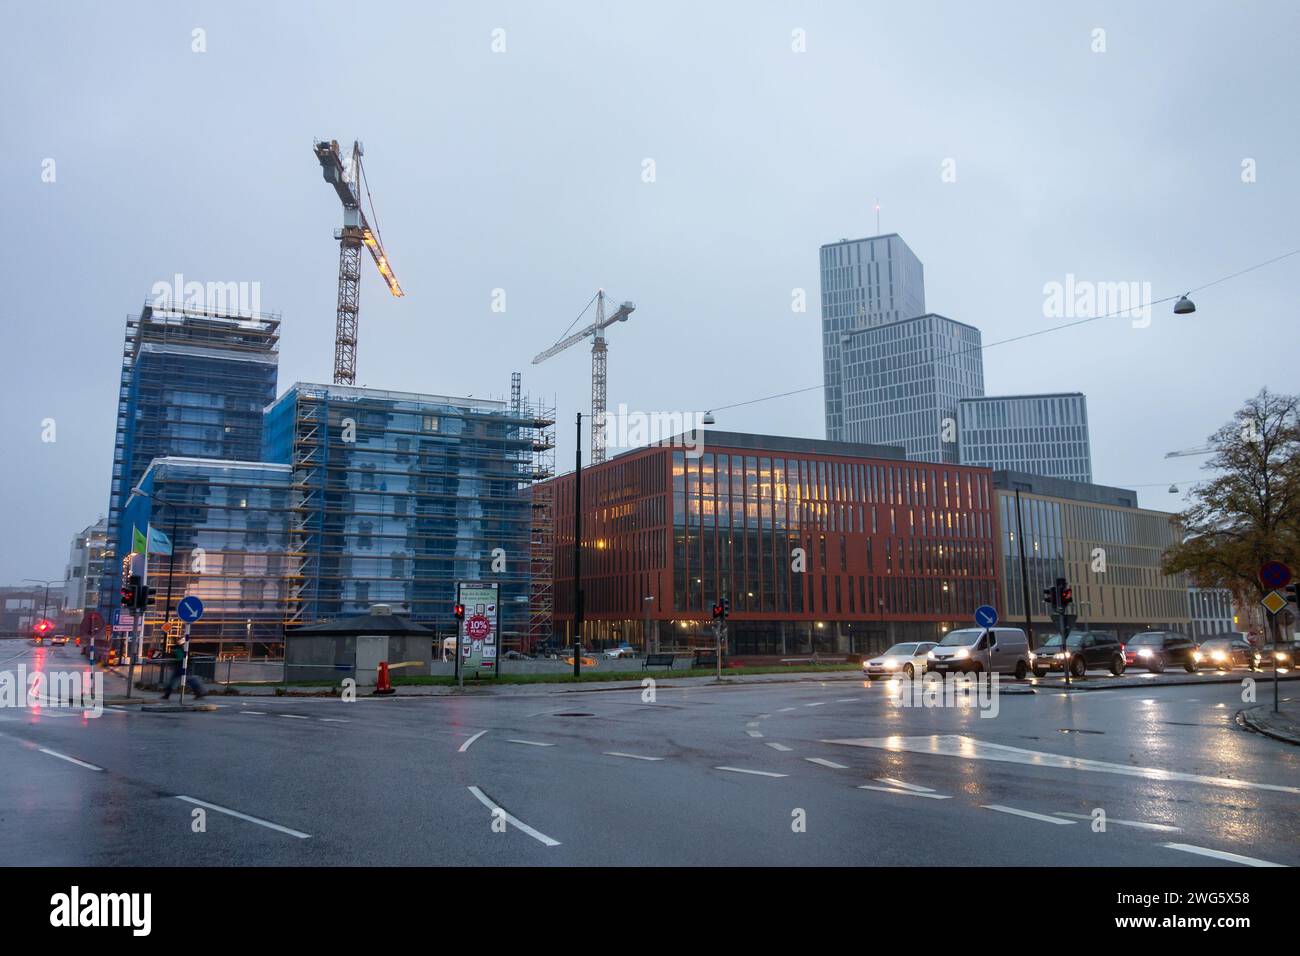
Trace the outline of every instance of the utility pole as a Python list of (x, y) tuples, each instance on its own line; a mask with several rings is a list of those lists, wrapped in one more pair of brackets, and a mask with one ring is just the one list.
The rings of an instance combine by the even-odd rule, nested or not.
[(581, 637), (583, 618), (583, 595), (581, 585), (582, 491), (581, 487), (582, 473), (581, 447), (582, 429), (582, 413), (578, 412), (576, 418), (576, 438), (574, 484), (574, 537), (573, 610), (574, 631), (573, 638), (573, 675), (576, 681), (581, 675)]

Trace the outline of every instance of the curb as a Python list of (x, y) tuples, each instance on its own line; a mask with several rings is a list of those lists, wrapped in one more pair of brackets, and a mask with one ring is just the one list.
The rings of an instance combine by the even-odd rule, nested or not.
[(1266, 721), (1259, 718), (1268, 713), (1264, 705), (1257, 705), (1237, 712), (1236, 716), (1245, 727), (1250, 730), (1279, 741), (1293, 745), (1300, 746), (1300, 735), (1273, 727)]
[[(1069, 689), (1072, 691), (1131, 690), (1155, 689), (1163, 687), (1180, 686), (1197, 686), (1230, 684), (1239, 685), (1242, 679), (1238, 677), (1225, 676), (1218, 678), (1194, 680), (1184, 679), (1137, 684), (1090, 684), (1080, 685), (1076, 678)], [(1043, 689), (1066, 690), (1064, 682), (1038, 686)], [(1279, 677), (1280, 682), (1300, 680), (1300, 674)], [(1257, 682), (1265, 681), (1272, 683), (1271, 671), (1269, 677), (1257, 678)], [(1245, 676), (1256, 676), (1252, 673)]]

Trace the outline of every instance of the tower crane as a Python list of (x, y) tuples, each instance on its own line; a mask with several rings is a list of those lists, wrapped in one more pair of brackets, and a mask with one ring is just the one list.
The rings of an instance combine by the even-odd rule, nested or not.
[(636, 307), (631, 301), (624, 301), (612, 315), (605, 318), (605, 292), (600, 288), (594, 298), (597, 307), (595, 321), (581, 330), (557, 342), (532, 360), (532, 365), (537, 365), (589, 336), (593, 338), (592, 347), (591, 447), (590, 461), (593, 465), (605, 461), (606, 449), (604, 423), (606, 410), (607, 352), (605, 329), (616, 322), (626, 321)]
[(359, 305), (361, 248), (367, 248), (393, 296), (402, 297), (404, 293), (389, 264), (378, 228), (372, 229), (361, 207), (360, 195), (363, 185), (369, 198), (361, 160), (364, 150), (359, 141), (354, 141), (348, 164), (344, 164), (338, 141), (321, 141), (314, 142), (314, 151), (321, 166), (324, 179), (333, 186), (343, 206), (344, 222), (342, 228), (334, 230), (334, 237), (340, 241), (340, 250), (333, 383), (355, 385)]

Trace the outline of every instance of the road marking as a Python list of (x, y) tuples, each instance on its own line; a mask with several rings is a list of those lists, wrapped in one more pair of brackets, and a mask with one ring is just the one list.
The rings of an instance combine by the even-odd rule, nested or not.
[(1062, 819), (1052, 816), (1036, 813), (1002, 805), (982, 805), (984, 808), (1000, 812), (1059, 825), (1073, 825), (1076, 821)]
[(828, 702), (822, 701), (818, 701), (820, 702), (816, 702), (805, 704), (804, 706), (808, 707), (823, 706)]
[(40, 752), (69, 762), (94, 771), (103, 772), (103, 768), (95, 765), (64, 754), (45, 748), (38, 748)]
[(824, 758), (816, 757), (805, 757), (806, 760), (832, 769), (849, 769), (848, 766), (839, 764)]
[(746, 723), (746, 727), (755, 728), (759, 726), (759, 722), (757, 720), (751, 721)]
[(323, 722), (349, 722), (352, 720), (349, 718), (318, 718)]
[(473, 743), (488, 731), (484, 730), (477, 733), (468, 738), (459, 748), (457, 752), (465, 752)]
[[(1104, 823), (1165, 832), (1181, 832), (1181, 828), (1171, 825), (1151, 823), (1140, 821), (1131, 821), (1118, 819), (1107, 816)], [(1089, 821), (1093, 819), (1092, 815), (1057, 811), (1054, 815)]]
[(826, 743), (882, 749), (894, 752), (907, 752), (1016, 763), (1040, 767), (1120, 774), (1153, 780), (1186, 782), (1240, 789), (1253, 789), (1300, 794), (1300, 788), (1281, 785), (1267, 784), (1222, 777), (1213, 777), (1149, 767), (1131, 766), (991, 743), (962, 735), (930, 735), (932, 736), (838, 739), (820, 741)]
[(785, 752), (790, 752), (793, 748), (777, 742), (767, 742), (766, 745), (778, 751)]
[(242, 711), (240, 712), (249, 715), (254, 715), (263, 716), (268, 715), (264, 712), (254, 711)]
[(940, 799), (950, 799), (950, 795), (945, 795), (934, 793), (930, 793), (892, 787), (886, 787), (870, 785), (860, 785), (856, 788), (861, 789), (923, 798)]
[(715, 770), (762, 776), (779, 778), (788, 776), (786, 774), (770, 772), (725, 766), (719, 766), (714, 768)]
[(555, 745), (551, 743), (538, 742), (520, 739), (509, 739), (508, 737), (507, 742), (538, 747), (550, 747)]
[(757, 715), (758, 719), (764, 719), (769, 718), (772, 714), (768, 714), (764, 713), (766, 714), (761, 714)]
[(664, 759), (663, 757), (647, 756), (618, 752), (605, 752), (605, 755), (633, 759), (648, 761), (660, 761)]
[(781, 708), (777, 711), (778, 713), (785, 712), (793, 711), (797, 709), (795, 706)]
[(834, 702), (856, 702), (859, 700), (856, 698), (844, 698), (838, 699)]
[(1280, 867), (1285, 865), (1227, 852), (1181, 843), (1167, 843), (1162, 845), (1168, 848), (1201, 855), (1239, 864), (1256, 867)]
[(285, 714), (280, 714), (276, 715), (282, 718), (291, 719), (311, 719), (308, 717), (303, 715)]
[(525, 824), (496, 804), (476, 786), (469, 786), (468, 790), (482, 803), (494, 813), (498, 812), (513, 826), (547, 846), (559, 846), (560, 842)]
[(746, 733), (752, 738), (761, 738), (765, 736), (760, 732), (752, 730), (747, 730)]
[(311, 838), (309, 834), (283, 826), (227, 808), (184, 795), (175, 795), (176, 799), (193, 804), (265, 827), (301, 839)]
[(909, 790), (916, 792), (929, 793), (933, 793), (934, 789), (904, 782), (895, 778), (876, 778), (877, 782), (883, 783), (891, 786)]

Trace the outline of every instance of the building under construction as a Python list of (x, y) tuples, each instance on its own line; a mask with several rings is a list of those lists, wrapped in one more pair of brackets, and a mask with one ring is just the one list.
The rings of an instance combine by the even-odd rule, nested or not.
[(171, 458), (153, 462), (131, 520), (142, 527), (149, 522), (174, 534), (174, 555), (151, 554), (148, 575), (160, 598), (148, 616), (151, 626), (166, 615), (165, 588), (171, 570), (172, 607), (186, 593), (201, 597), (206, 611), (191, 633), (200, 650), (254, 657), (277, 654), (285, 629), (366, 610), (376, 602), (450, 636), (456, 581), (490, 580), (500, 584), (503, 649), (523, 646), (543, 615), (549, 630), (548, 586), (534, 591), (538, 533), (531, 484), (547, 471), (547, 449), (553, 449), (553, 413), (521, 398), (516, 387), (510, 402), (407, 393), (347, 386), (296, 383), (266, 409), (261, 460), (241, 462)]

